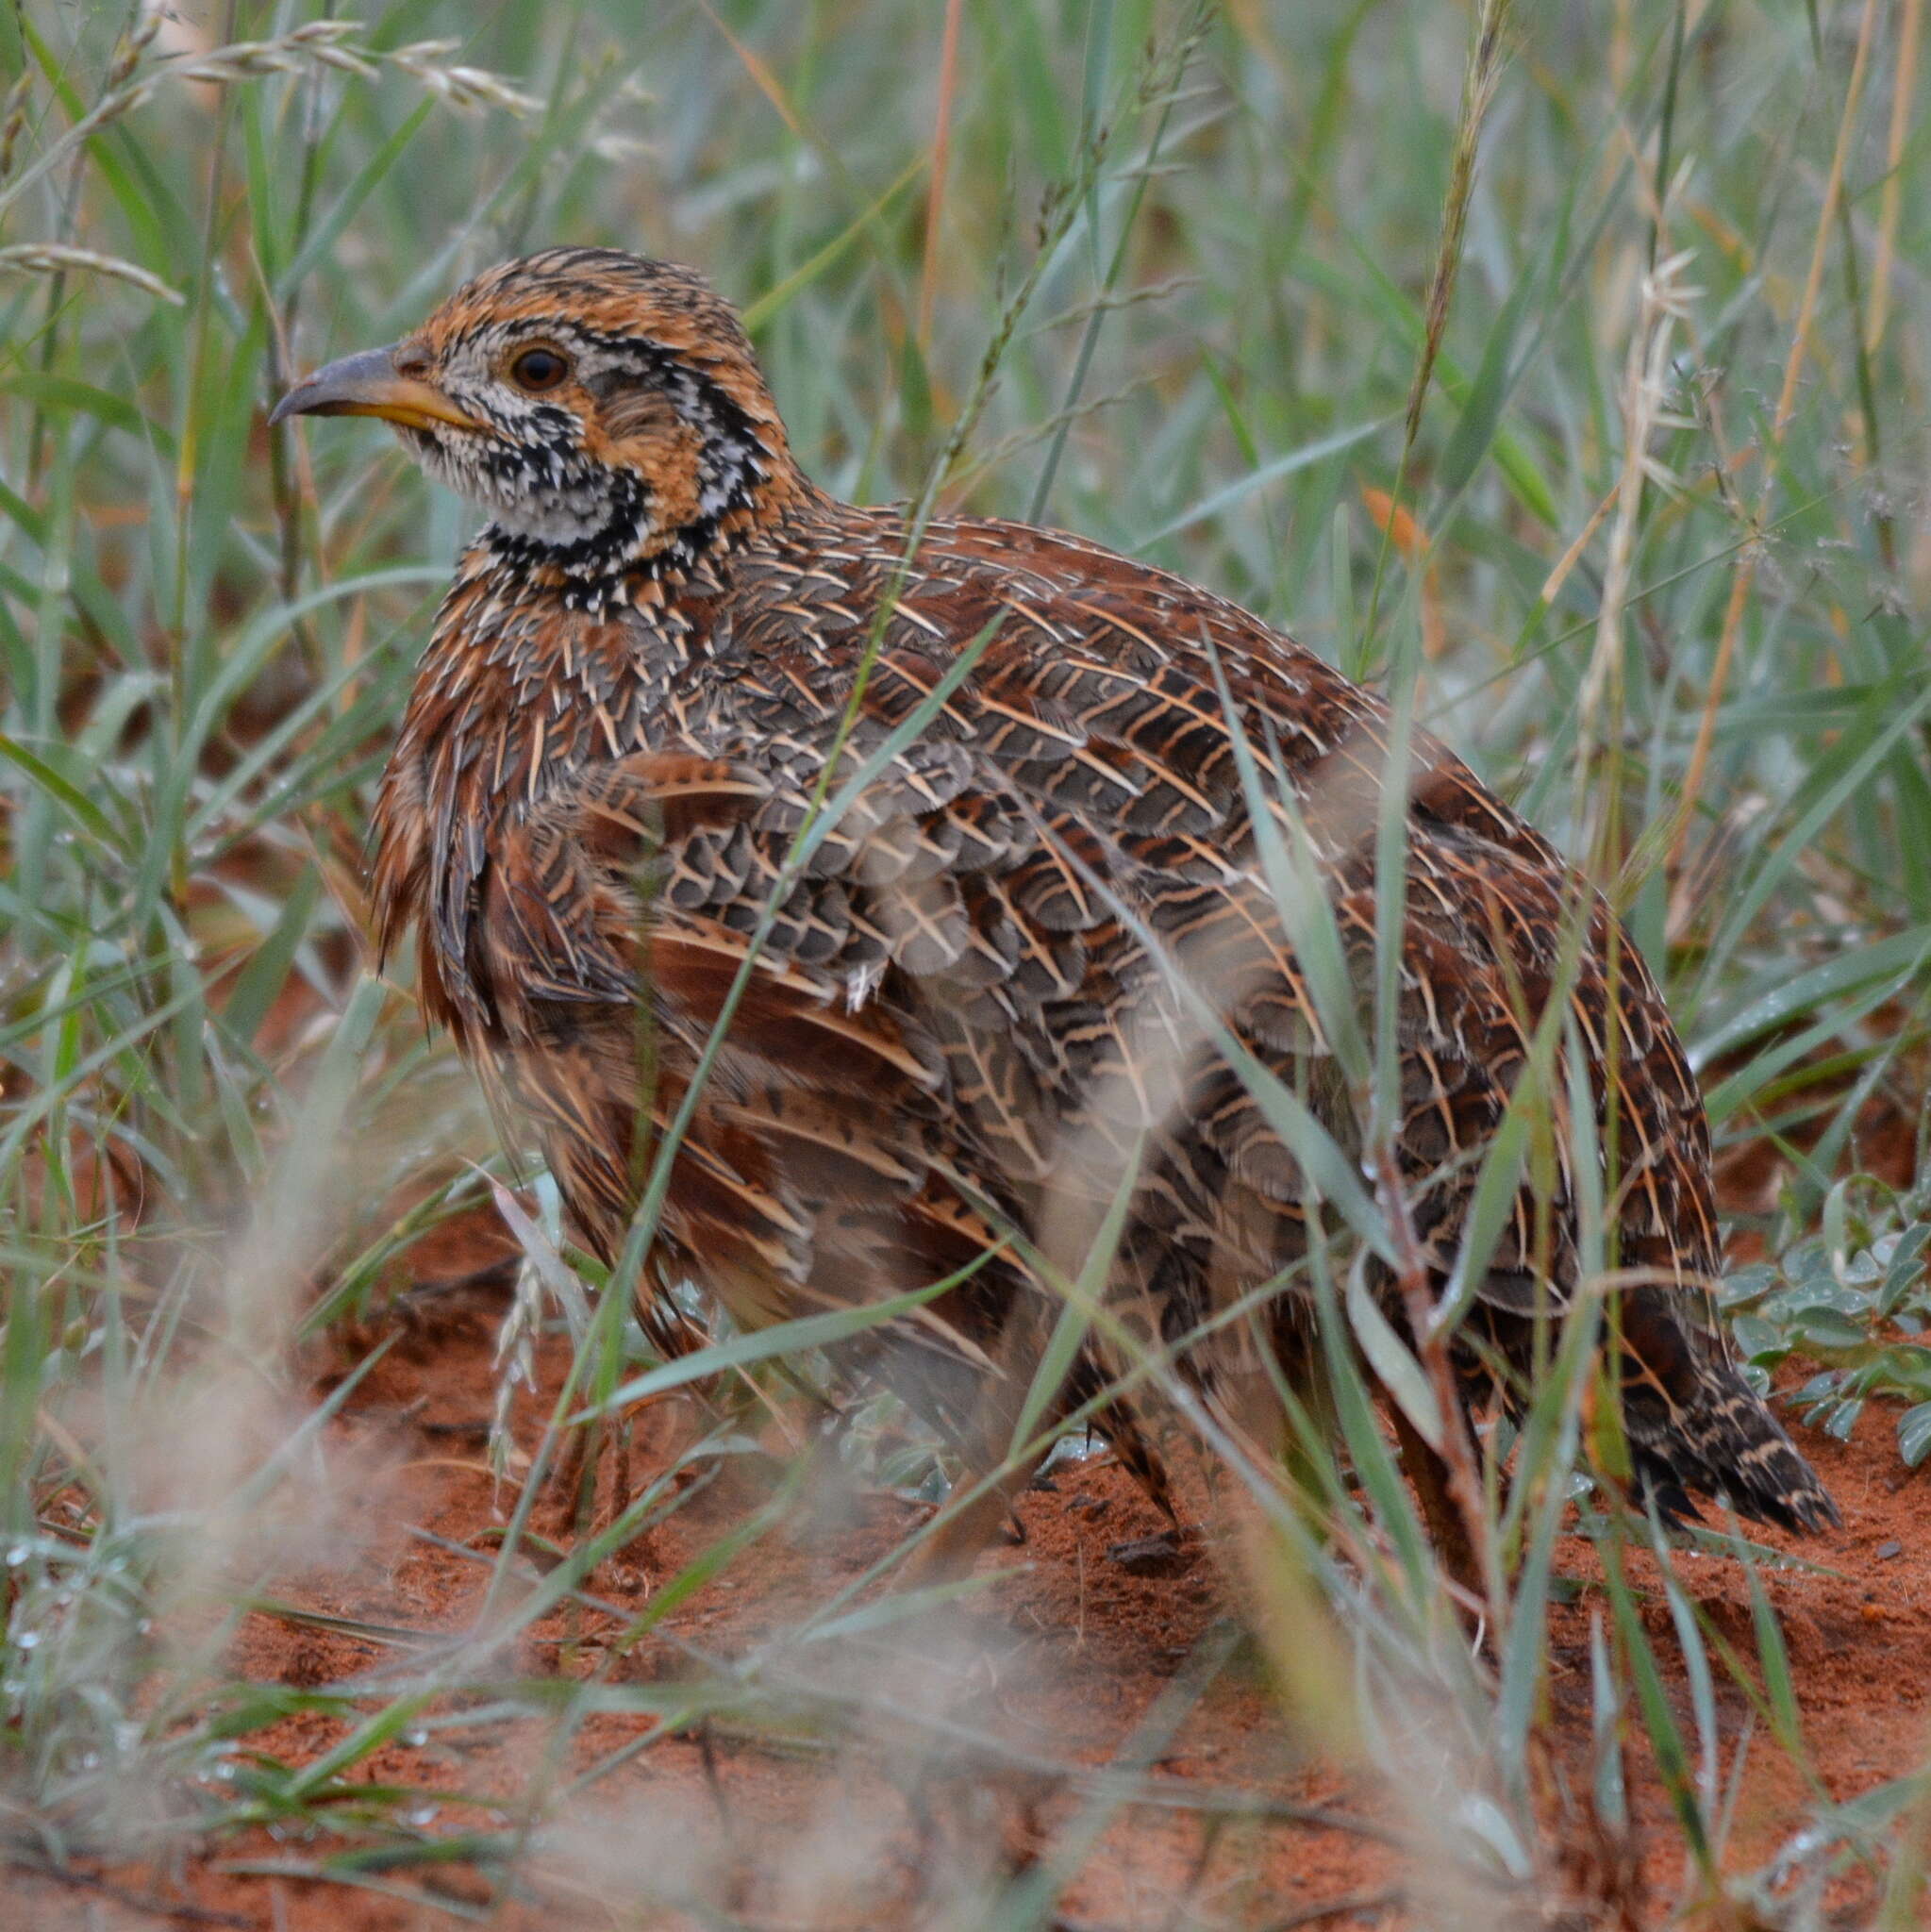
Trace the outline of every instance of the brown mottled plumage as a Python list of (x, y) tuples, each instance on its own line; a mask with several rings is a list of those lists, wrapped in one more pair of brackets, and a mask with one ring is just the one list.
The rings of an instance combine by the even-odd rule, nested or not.
[[(375, 893), (383, 945), (419, 927), (423, 1005), (476, 1064), (506, 1119), (532, 1124), (584, 1241), (608, 1260), (623, 1243), (651, 1141), (675, 1112), (812, 801), (878, 757), (883, 763), (786, 888), (675, 1164), (643, 1299), (688, 1274), (750, 1324), (874, 1298), (980, 1264), (968, 1282), (895, 1326), (886, 1346), (901, 1386), (968, 1451), (999, 1453), (1052, 1309), (1040, 1268), (1076, 1272), (1116, 1193), (1127, 1206), (1099, 1323), (1061, 1400), (1095, 1393), (1121, 1358), (1107, 1332), (1174, 1342), (1305, 1254), (1304, 1179), (1252, 1093), (1256, 1066), (1307, 1103), (1344, 1149), (1360, 1141), (1344, 1082), (1262, 873), (1228, 715), (1307, 826), (1356, 980), (1373, 985), (1375, 821), (1388, 722), (1384, 706), (1288, 639), (1208, 592), (1067, 535), (984, 520), (933, 520), (860, 672), (908, 540), (902, 512), (837, 503), (804, 478), (736, 316), (690, 271), (603, 251), (566, 248), (498, 267), (462, 289), (403, 344), (330, 366), (276, 411), (384, 415), (428, 468), (493, 512), (441, 608), (380, 793)], [(1720, 1260), (1704, 1109), (1656, 985), (1600, 899), (1443, 746), (1419, 734), (1412, 748), (1400, 1035), (1402, 1176), (1429, 1268), (1445, 1279), (1477, 1175), (1551, 991), (1563, 986), (1618, 1161), (1623, 1409), (1640, 1479), (1671, 1508), (1697, 1491), (1782, 1525), (1818, 1527), (1836, 1511), (1775, 1420), (1738, 1376), (1706, 1316)], [(1576, 1278), (1568, 1177), (1542, 1219), (1525, 1185), (1467, 1326), (1471, 1358), (1529, 1368), (1536, 1314)], [(1294, 1285), (1188, 1351), (1189, 1369), (1227, 1413), (1254, 1415), (1257, 1332), (1294, 1365), (1306, 1356), (1307, 1299)], [(915, 739), (885, 743), (972, 645), (979, 657)], [(1157, 1495), (1159, 1462), (1134, 1416), (1115, 1408), (1108, 1428)], [(1222, 1022), (1251, 1063), (1243, 1080), (1213, 1029)]]

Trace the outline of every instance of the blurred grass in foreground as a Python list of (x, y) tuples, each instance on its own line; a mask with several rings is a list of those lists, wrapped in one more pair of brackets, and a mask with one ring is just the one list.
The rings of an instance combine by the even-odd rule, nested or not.
[[(677, 1494), (660, 1479), (528, 1591), (506, 1539), (482, 1629), (412, 1653), (357, 1693), (298, 1693), (354, 1720), (328, 1758), (287, 1767), (235, 1749), (299, 1694), (225, 1676), (232, 1629), (316, 1527), (366, 1536), (292, 1350), (380, 1310), (423, 1230), (486, 1199), (499, 1163), (464, 1076), (363, 955), (358, 866), (372, 779), (468, 510), (427, 489), (384, 436), (269, 437), (262, 408), (298, 367), (397, 335), (471, 269), (554, 240), (608, 242), (694, 261), (746, 308), (797, 447), (821, 482), (863, 500), (917, 492), (970, 403), (985, 407), (942, 487), (948, 503), (1064, 525), (1230, 593), (1357, 675), (1383, 677), (1609, 889), (1667, 982), (1733, 1171), (1773, 1173), (1755, 1233), (1860, 1291), (1845, 1178), (1865, 1154), (1916, 1177), (1931, 929), (1925, 391), (1931, 199), (1917, 1), (1695, 8), (1652, 1), (1519, 9), (1472, 92), (1461, 82), (1478, 11), (1421, 4), (1232, 5), (1202, 16), (1154, 4), (464, 8), (401, 0), (340, 23), (300, 7), (29, 7), (0, 21), (0, 1497), (7, 1550), (0, 1762), (8, 1845), (35, 1857), (162, 1854), (251, 1821), (314, 1834), (310, 1862), (346, 1879), (471, 1857), (508, 1892), (574, 1852), (559, 1800), (597, 1784), (542, 1774), (501, 1831), (453, 1841), (410, 1824), (411, 1794), (342, 1791), (382, 1742), (468, 1696), (543, 1720), (560, 1755), (592, 1707), (849, 1740), (891, 1733), (991, 1781), (1038, 1774), (883, 1690), (817, 1689), (825, 1645), (888, 1612), (814, 1604), (753, 1660), (659, 1684), (530, 1685), (507, 1674), (506, 1648)], [(1824, 1875), (1923, 1830), (1917, 1783), (1830, 1806), (1760, 1871), (1731, 1857), (1710, 1685), (1726, 1654), (1665, 1583), (1692, 1691), (1691, 1736), (1670, 1708), (1610, 1522), (1587, 1787), (1552, 1785), (1545, 1632), (1552, 1554), (1586, 1405), (1586, 1303), (1507, 1469), (1487, 1469), (1489, 1657), (1471, 1657), (1353, 1358), (1346, 1241), (1308, 1286), (1329, 1308), (1337, 1413), (1309, 1421), (1296, 1457), (1328, 1521), (1324, 1541), (1224, 1443), (1250, 1488), (1256, 1627), (1300, 1722), (1338, 1760), (1387, 1779), (1410, 1869), (1440, 1874), (1440, 1923), (1488, 1924), (1575, 1885), (1577, 1843), (1627, 1844), (1623, 1751), (1640, 1736), (1673, 1792), (1692, 1903), (1778, 1889), (1796, 1924), (1820, 1923)], [(1162, 1740), (1224, 1659), (1189, 1666), (1038, 1866), (962, 1865), (928, 1901), (935, 1924), (1048, 1926), (1098, 1832), (1151, 1789)], [(1758, 1745), (1806, 1764), (1790, 1667), (1759, 1591)], [(612, 1867), (598, 1883), (729, 1924), (703, 1862)], [(617, 1303), (573, 1304), (582, 1389), (608, 1399), (626, 1365)], [(1799, 1297), (1749, 1347), (1817, 1346), (1817, 1296)], [(1884, 1924), (1915, 1922), (1910, 1853), (1891, 1872)], [(765, 1359), (767, 1337), (723, 1341), (719, 1367)]]

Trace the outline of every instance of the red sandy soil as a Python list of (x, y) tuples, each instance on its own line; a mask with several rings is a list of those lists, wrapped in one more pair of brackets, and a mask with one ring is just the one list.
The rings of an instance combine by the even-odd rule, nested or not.
[[(1061, 1466), (1020, 1505), (1026, 1541), (981, 1560), (1012, 1573), (929, 1624), (821, 1646), (823, 1683), (873, 1692), (882, 1710), (868, 1733), (832, 1748), (698, 1726), (655, 1740), (559, 1809), (574, 1839), (524, 1863), (503, 1899), (497, 1875), (462, 1863), (375, 1874), (388, 1892), (236, 1867), (313, 1865), (344, 1840), (254, 1832), (163, 1869), (97, 1868), (62, 1878), (0, 1871), (0, 1928), (110, 1931), (166, 1924), (299, 1932), (397, 1932), (481, 1917), (511, 1930), (701, 1924), (670, 1909), (642, 1910), (624, 1876), (691, 1869), (732, 1924), (795, 1930), (948, 1923), (930, 1902), (934, 1873), (1009, 1874), (1066, 1856), (1078, 1873), (1062, 1907), (1067, 1932), (1407, 1924), (1386, 1895), (1405, 1879), (1398, 1855), (1347, 1829), (1239, 1820), (1213, 1834), (1190, 1811), (1139, 1807), (1116, 1815), (1087, 1854), (1067, 1850), (1083, 1798), (1052, 1767), (1104, 1762), (1123, 1748), (1231, 1604), (1214, 1558), (1192, 1549), (1151, 1566), (1122, 1549), (1163, 1526), (1121, 1471), (1097, 1458)], [(490, 1554), (515, 1496), (485, 1466), (500, 1291), (436, 1297), (351, 1395), (336, 1441), (391, 1472), (369, 1494), (382, 1526), (357, 1557), (276, 1578), (267, 1593), (311, 1610), (427, 1633), (462, 1630), (479, 1607), (489, 1567), (415, 1532)], [(1924, 1763), (1931, 1736), (1931, 1541), (1919, 1533), (1923, 1493), (1896, 1458), (1889, 1413), (1871, 1410), (1850, 1445), (1806, 1437), (1848, 1526), (1800, 1546), (1816, 1569), (1765, 1575), (1789, 1643), (1808, 1741), (1828, 1793), (1842, 1800)], [(772, 1469), (751, 1457), (591, 1577), (587, 1589), (613, 1611), (573, 1609), (537, 1623), (495, 1674), (688, 1682), (701, 1674), (688, 1649), (735, 1657), (823, 1600), (904, 1537), (917, 1511), (897, 1498), (824, 1486), (829, 1501), (770, 1533), (632, 1648), (616, 1641), (627, 1612), (770, 1494)], [(1156, 1756), (1158, 1773), (1194, 1787), (1254, 1791), (1413, 1831), (1438, 1796), (1408, 1805), (1304, 1747), (1252, 1653), (1227, 1669)], [(424, 1829), (501, 1831), (530, 1821), (529, 1794), (644, 1736), (649, 1721), (632, 1714), (591, 1717), (546, 1768), (551, 1729), (531, 1718), (397, 1739), (355, 1769), (354, 1779), (419, 1788)], [(256, 1613), (241, 1626), (226, 1662), (239, 1677), (314, 1688), (395, 1664), (392, 1646)], [(1592, 1552), (1577, 1538), (1557, 1557), (1578, 1599), (1554, 1614), (1552, 1695), (1557, 1740), (1580, 1754), (1590, 1734), (1590, 1618), (1606, 1613)], [(1752, 1870), (1803, 1824), (1810, 1793), (1759, 1723), (1748, 1753), (1726, 1864)], [(1661, 1923), (1683, 1895), (1682, 1841), (1654, 1767), (1631, 1755), (1638, 1872), (1624, 1879), (1628, 1925)], [(1684, 1554), (1677, 1578), (1741, 1653), (1754, 1657), (1747, 1578), (1733, 1561)], [(641, 1413), (630, 1454), (633, 1487), (691, 1438), (693, 1405), (680, 1395)], [(331, 1748), (350, 1727), (333, 1715), (308, 1712), (248, 1738), (244, 1748), (301, 1765)], [(927, 1708), (1019, 1754), (1010, 1763), (933, 1752), (929, 1732), (887, 1712)], [(513, 1435), (528, 1450), (566, 1362), (561, 1342), (540, 1350), (537, 1397), (519, 1398)], [(1725, 1776), (1750, 1723), (1746, 1695), (1718, 1675)], [(1863, 1924), (1880, 1881), (1854, 1871), (1830, 1894), (1837, 1924)], [(1685, 1729), (1690, 1706), (1660, 1595), (1644, 1597)], [(542, 1506), (533, 1526), (567, 1541), (560, 1506)], [(318, 1364), (317, 1395), (340, 1377), (341, 1359)]]

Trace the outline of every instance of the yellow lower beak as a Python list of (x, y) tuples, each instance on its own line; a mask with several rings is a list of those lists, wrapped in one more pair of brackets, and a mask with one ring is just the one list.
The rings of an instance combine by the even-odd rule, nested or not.
[(474, 431), (487, 426), (458, 408), (433, 384), (396, 372), (393, 348), (386, 347), (353, 355), (325, 366), (288, 391), (268, 418), (272, 425), (296, 414), (372, 416), (424, 430), (438, 425)]

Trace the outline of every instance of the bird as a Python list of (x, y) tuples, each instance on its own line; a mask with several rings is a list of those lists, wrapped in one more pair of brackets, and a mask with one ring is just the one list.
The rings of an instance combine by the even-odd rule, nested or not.
[[(1376, 1157), (1406, 1254), (1367, 1257), (1360, 1284), (1411, 1348), (1416, 1307), (1465, 1302), (1451, 1345), (1460, 1428), (1488, 1397), (1520, 1410), (1583, 1278), (1580, 1199), (1601, 1186), (1614, 1270), (1603, 1342), (1627, 1454), (1619, 1477), (1674, 1522), (1709, 1498), (1793, 1532), (1837, 1524), (1833, 1500), (1734, 1359), (1712, 1306), (1723, 1265), (1705, 1106), (1656, 979), (1603, 897), (1453, 752), (1312, 652), (1221, 596), (1072, 534), (1008, 521), (843, 503), (807, 478), (738, 314), (694, 270), (614, 250), (565, 245), (503, 263), (470, 279), (401, 341), (329, 363), (288, 391), (271, 415), (386, 419), (412, 458), (490, 518), (459, 560), (422, 657), (375, 807), (372, 912), (383, 958), (415, 930), (420, 1005), (474, 1066), (512, 1147), (536, 1142), (584, 1249), (613, 1266), (665, 1145), (669, 1177), (634, 1292), (652, 1336), (674, 1336), (674, 1291), (692, 1282), (742, 1328), (895, 1302), (835, 1351), (842, 1371), (895, 1388), (952, 1448), (971, 1494), (940, 1546), (969, 1561), (1031, 1472), (1014, 1432), (1095, 1415), (1125, 1467), (1174, 1515), (1159, 1387), (1188, 1389), (1248, 1440), (1323, 1367), (1314, 1262), (1335, 1251), (1339, 1191)], [(1455, 1273), (1479, 1182), (1541, 1030), (1554, 1039), (1554, 1165), (1518, 1181), (1472, 1290)], [(1347, 1034), (1371, 1024), (1380, 947), (1395, 947), (1393, 1109), (1377, 1126)], [(1453, 1532), (1443, 1441), (1384, 1402), (1435, 1529)], [(1385, 941), (1377, 832), (1397, 781), (1404, 839), (1398, 923)], [(1570, 1065), (1590, 1091), (1570, 1119)]]

